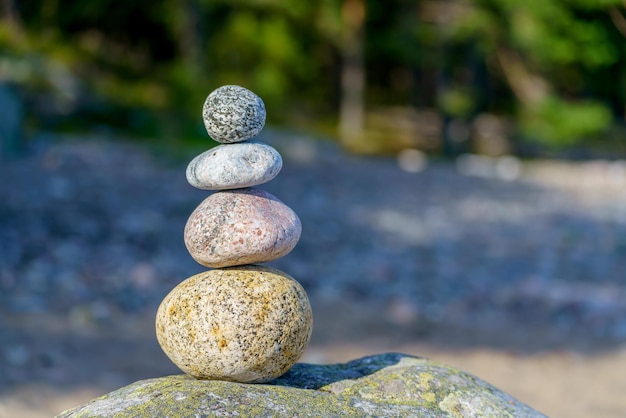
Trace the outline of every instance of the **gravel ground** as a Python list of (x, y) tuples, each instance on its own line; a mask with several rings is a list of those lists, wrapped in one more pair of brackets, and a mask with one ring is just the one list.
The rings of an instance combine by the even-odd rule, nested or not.
[[(496, 359), (516, 359), (567, 352), (547, 365), (604, 353), (617, 363), (626, 338), (626, 165), (619, 161), (572, 163), (541, 161), (527, 163), (471, 157), (452, 162), (429, 161), (425, 168), (391, 158), (368, 158), (348, 156), (331, 143), (311, 140), (297, 134), (270, 131), (261, 138), (275, 146), (285, 158), (283, 170), (275, 180), (262, 186), (295, 210), (303, 221), (302, 241), (288, 256), (271, 264), (302, 282), (312, 302), (317, 325), (306, 361), (336, 361), (382, 349), (397, 348), (439, 358), (485, 376), (530, 404), (562, 416), (625, 416), (626, 400), (610, 407), (579, 396), (575, 409), (558, 409), (561, 400), (535, 394), (525, 386), (515, 389), (526, 367), (513, 376), (482, 373)], [(29, 153), (0, 165), (0, 416), (48, 416), (73, 405), (59, 401), (66, 392), (75, 404), (136, 379), (177, 372), (156, 347), (152, 321), (159, 302), (179, 281), (202, 270), (187, 253), (181, 235), (188, 215), (208, 193), (189, 187), (184, 177), (185, 166), (201, 149), (186, 152), (178, 159), (130, 143), (100, 139), (42, 137), (32, 143)], [(471, 357), (446, 354), (459, 351), (485, 354), (484, 369), (472, 366)], [(626, 381), (615, 378), (606, 386), (624, 391)], [(536, 367), (535, 384), (544, 378), (545, 367)]]

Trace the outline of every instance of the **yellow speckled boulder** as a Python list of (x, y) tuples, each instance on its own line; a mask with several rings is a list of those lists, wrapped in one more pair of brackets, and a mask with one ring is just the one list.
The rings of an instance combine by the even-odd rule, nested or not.
[(58, 417), (157, 417), (217, 416), (334, 417), (510, 417), (520, 418), (545, 416), (478, 378), (460, 370), (425, 359), (393, 353), (388, 353), (356, 360), (345, 364), (331, 365), (296, 364), (289, 372), (268, 384), (240, 384), (232, 382), (197, 380), (185, 375), (179, 375), (140, 381), (110, 393), (72, 410), (63, 413)]
[(242, 382), (264, 382), (282, 375), (299, 359), (310, 339), (313, 319), (310, 305), (306, 293), (300, 284), (288, 275), (276, 269), (260, 266), (242, 266), (207, 271), (191, 277), (176, 286), (163, 300), (156, 314), (156, 331), (159, 344), (169, 358), (183, 371), (198, 378), (207, 379), (218, 379)]

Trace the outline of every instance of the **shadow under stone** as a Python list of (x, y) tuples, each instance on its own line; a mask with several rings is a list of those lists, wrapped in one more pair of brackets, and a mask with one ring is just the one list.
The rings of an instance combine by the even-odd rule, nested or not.
[(302, 389), (318, 389), (329, 384), (343, 380), (356, 379), (372, 374), (386, 367), (400, 363), (401, 359), (406, 357), (417, 358), (399, 353), (387, 353), (383, 355), (370, 356), (344, 363), (329, 365), (322, 365), (302, 363), (297, 363), (286, 373), (280, 377), (273, 380), (266, 384), (291, 387)]

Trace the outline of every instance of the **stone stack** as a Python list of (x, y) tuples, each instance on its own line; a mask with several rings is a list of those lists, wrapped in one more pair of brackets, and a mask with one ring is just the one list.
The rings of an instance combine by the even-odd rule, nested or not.
[(218, 88), (207, 97), (203, 109), (203, 118), (208, 133), (219, 145), (199, 155), (189, 163), (186, 173), (188, 182), (196, 188), (216, 191), (204, 200), (191, 214), (185, 227), (184, 238), (187, 249), (197, 262), (212, 269), (190, 277), (173, 289), (163, 300), (156, 314), (156, 331), (159, 344), (170, 359), (183, 371), (197, 378), (247, 382), (266, 382), (283, 374), (297, 361), (308, 344), (312, 328), (312, 313), (306, 293), (300, 284), (284, 272), (255, 264), (275, 260), (289, 253), (299, 241), (302, 225), (296, 213), (270, 193), (255, 187), (273, 179), (282, 167), (282, 157), (273, 147), (253, 139), (263, 129), (266, 113), (263, 101), (251, 91), (239, 86), (228, 85)]

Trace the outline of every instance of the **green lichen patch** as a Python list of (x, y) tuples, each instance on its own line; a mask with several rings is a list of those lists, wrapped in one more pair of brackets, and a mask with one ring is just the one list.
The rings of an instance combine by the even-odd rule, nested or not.
[(267, 384), (246, 384), (222, 381), (198, 380), (184, 374), (140, 381), (110, 393), (72, 410), (63, 413), (58, 417), (134, 417), (157, 416), (179, 417), (196, 416), (240, 416), (244, 417), (263, 416), (336, 417), (342, 416), (359, 417), (375, 416), (422, 417), (543, 417), (543, 415), (483, 381), (463, 371), (422, 358), (390, 353), (355, 360), (344, 364), (324, 365), (297, 364), (285, 375)]

